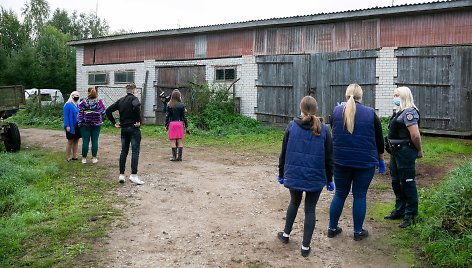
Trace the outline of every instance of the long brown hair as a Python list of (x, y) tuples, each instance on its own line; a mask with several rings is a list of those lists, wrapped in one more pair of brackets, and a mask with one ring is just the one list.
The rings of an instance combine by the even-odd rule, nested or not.
[(181, 94), (179, 90), (178, 89), (174, 89), (172, 92), (170, 102), (169, 100), (168, 107), (172, 108), (177, 104), (175, 103), (181, 102)]
[(94, 99), (97, 98), (97, 92), (95, 87), (89, 87), (88, 90), (88, 98)]
[(312, 126), (311, 129), (314, 135), (319, 136), (320, 136), (321, 132), (321, 122), (320, 118), (315, 116), (318, 107), (316, 99), (310, 96), (306, 96), (301, 100), (300, 105), (300, 109), (302, 113), (301, 118), (302, 122), (312, 122)]

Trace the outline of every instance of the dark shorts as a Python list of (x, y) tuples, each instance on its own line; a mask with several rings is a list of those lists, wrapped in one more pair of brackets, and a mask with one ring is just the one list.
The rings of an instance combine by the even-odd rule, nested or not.
[(75, 134), (69, 133), (71, 132), (64, 131), (66, 132), (66, 136), (67, 140), (72, 140), (79, 139), (81, 138), (80, 129), (77, 125), (75, 129)]

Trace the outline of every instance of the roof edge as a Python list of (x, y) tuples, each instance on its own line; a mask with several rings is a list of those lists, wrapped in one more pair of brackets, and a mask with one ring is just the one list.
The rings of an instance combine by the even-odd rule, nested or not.
[(346, 11), (331, 13), (322, 13), (311, 15), (296, 16), (292, 17), (276, 18), (238, 22), (205, 26), (200, 26), (184, 28), (133, 33), (95, 38), (70, 41), (66, 43), (71, 46), (78, 46), (88, 44), (108, 42), (113, 41), (126, 40), (164, 36), (180, 35), (212, 32), (230, 30), (239, 30), (271, 26), (275, 26), (293, 25), (311, 23), (325, 23), (331, 21), (337, 21), (341, 20), (366, 18), (379, 16), (400, 15), (423, 12), (429, 13), (447, 9), (448, 10), (463, 8), (472, 7), (472, 0), (449, 0), (445, 1), (416, 4), (409, 4), (397, 6), (385, 7), (377, 7), (351, 11)]

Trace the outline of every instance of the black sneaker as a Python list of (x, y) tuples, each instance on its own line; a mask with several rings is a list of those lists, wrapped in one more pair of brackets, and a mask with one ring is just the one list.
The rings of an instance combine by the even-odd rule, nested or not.
[(341, 227), (337, 227), (334, 229), (328, 228), (328, 231), (327, 236), (330, 238), (332, 238), (336, 236), (342, 232), (342, 228)]
[(301, 249), (301, 255), (304, 257), (308, 257), (311, 251), (311, 247), (309, 247), (308, 250)]
[(368, 237), (368, 231), (364, 229), (361, 229), (363, 230), (359, 233), (354, 232), (356, 233), (354, 233), (354, 240), (357, 241), (363, 240), (364, 238)]
[(278, 239), (283, 243), (285, 244), (289, 243), (289, 237), (287, 237), (283, 236), (283, 233), (285, 232), (279, 232), (277, 235)]
[(403, 221), (399, 226), (401, 228), (405, 228), (411, 225), (417, 224), (416, 223), (416, 217), (414, 216), (412, 217), (405, 217)]
[(384, 219), (392, 219), (390, 220), (400, 219), (404, 217), (404, 213), (403, 213), (396, 211), (392, 211), (391, 213), (385, 216), (384, 215)]

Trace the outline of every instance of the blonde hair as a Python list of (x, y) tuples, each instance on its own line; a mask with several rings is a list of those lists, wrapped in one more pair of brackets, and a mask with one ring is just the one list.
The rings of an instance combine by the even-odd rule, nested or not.
[(310, 96), (306, 96), (301, 100), (300, 105), (300, 109), (302, 113), (301, 118), (302, 122), (312, 122), (312, 126), (311, 129), (314, 135), (316, 136), (320, 136), (321, 132), (321, 122), (320, 118), (315, 116), (318, 107), (316, 99)]
[(77, 105), (77, 103), (73, 100), (73, 96), (76, 95), (80, 96), (80, 93), (78, 91), (75, 91), (71, 92), (71, 93), (66, 103), (70, 103), (69, 102), (74, 104)]
[(177, 102), (181, 102), (181, 94), (179, 90), (178, 89), (174, 89), (172, 92), (170, 102), (169, 100), (168, 107), (169, 107), (173, 108)]
[(345, 93), (346, 103), (344, 107), (343, 112), (344, 126), (349, 133), (352, 134), (354, 130), (355, 121), (356, 105), (356, 101), (360, 102), (362, 99), (363, 92), (361, 87), (357, 84), (350, 84), (347, 88)]
[(89, 87), (88, 90), (88, 98), (94, 99), (97, 98), (97, 92), (95, 87)]
[(398, 87), (398, 88), (394, 90), (397, 91), (399, 93), (400, 99), (400, 106), (397, 106), (396, 108), (396, 112), (399, 112), (404, 110), (408, 108), (416, 108), (414, 109), (418, 110), (414, 103), (413, 96), (410, 89), (407, 87)]

